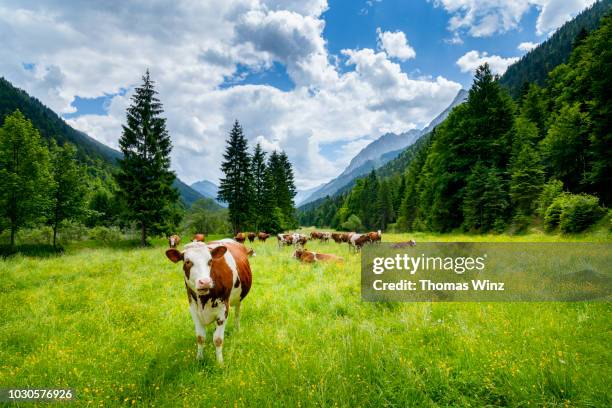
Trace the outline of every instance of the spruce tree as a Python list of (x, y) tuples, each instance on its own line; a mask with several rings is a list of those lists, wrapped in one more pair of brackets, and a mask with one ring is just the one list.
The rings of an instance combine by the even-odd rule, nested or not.
[(11, 232), (10, 237), (10, 245), (14, 247), (16, 232), (27, 223), (42, 220), (49, 206), (48, 189), (52, 182), (49, 171), (49, 156), (47, 148), (42, 144), (40, 135), (29, 120), (17, 109), (15, 112), (5, 117), (4, 123), (0, 131), (0, 217), (5, 219)]
[(265, 154), (262, 149), (260, 144), (258, 143), (255, 148), (251, 163), (251, 172), (253, 183), (252, 218), (253, 217), (252, 223), (254, 230), (258, 231), (262, 227), (263, 221), (267, 215), (265, 207), (266, 197), (266, 173)]
[(292, 229), (298, 226), (293, 199), (296, 193), (294, 182), (293, 170), (288, 158), (284, 152), (279, 152), (273, 151), (268, 161), (268, 166), (273, 183), (273, 194), (275, 201), (275, 205), (282, 211), (283, 225), (283, 229)]
[(528, 216), (532, 215), (537, 205), (537, 200), (541, 192), (544, 181), (544, 173), (537, 150), (526, 143), (515, 158), (513, 158), (510, 169), (511, 173), (510, 186), (510, 195), (515, 213), (519, 216)]
[(141, 245), (146, 246), (148, 235), (167, 232), (174, 204), (178, 201), (178, 192), (171, 186), (177, 176), (170, 170), (170, 154), (172, 147), (170, 137), (166, 129), (166, 120), (160, 116), (163, 111), (162, 105), (157, 97), (148, 69), (142, 79), (143, 84), (135, 89), (131, 105), (127, 110), (127, 125), (123, 125), (123, 133), (119, 143), (123, 158), (119, 161), (120, 170), (116, 177), (120, 195), (126, 207), (124, 216), (126, 220), (136, 222), (141, 232)]
[(230, 132), (221, 169), (225, 176), (220, 180), (220, 184), (217, 199), (228, 204), (229, 219), (234, 233), (242, 232), (247, 226), (251, 217), (249, 205), (252, 198), (252, 179), (250, 170), (251, 166), (247, 141), (242, 128), (237, 119)]
[(83, 170), (78, 164), (76, 160), (76, 148), (72, 145), (68, 143), (60, 147), (53, 139), (50, 147), (51, 159), (51, 171), (53, 182), (51, 185), (50, 197), (51, 203), (49, 220), (53, 231), (53, 246), (56, 247), (56, 243), (57, 233), (62, 221), (78, 218), (84, 212), (83, 205), (84, 207), (85, 188), (84, 179), (85, 175)]
[(387, 225), (394, 220), (394, 214), (393, 199), (390, 187), (388, 181), (381, 181), (380, 186), (377, 198), (376, 205), (377, 222), (373, 225), (373, 229), (379, 229), (383, 230), (386, 229)]

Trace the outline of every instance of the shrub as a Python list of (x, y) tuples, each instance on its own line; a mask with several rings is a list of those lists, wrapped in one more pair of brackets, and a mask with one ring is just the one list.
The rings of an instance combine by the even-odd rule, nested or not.
[(29, 229), (22, 229), (18, 231), (17, 236), (17, 241), (21, 244), (51, 244), (53, 235), (52, 227), (48, 226), (41, 226), (41, 227)]
[(559, 226), (562, 232), (569, 233), (581, 232), (596, 222), (602, 217), (604, 213), (603, 209), (599, 205), (599, 199), (595, 196), (584, 194), (578, 195), (568, 195), (565, 200), (566, 203), (560, 216)]
[(353, 214), (348, 218), (347, 222), (342, 223), (342, 227), (344, 230), (351, 231), (358, 231), (363, 229), (362, 223), (360, 219), (357, 215)]
[(548, 208), (556, 198), (563, 194), (563, 183), (558, 180), (551, 180), (543, 185), (542, 191), (538, 199), (537, 208), (537, 212), (540, 216), (544, 217)]
[(586, 194), (581, 194), (577, 195), (571, 194), (562, 194), (555, 199), (550, 205), (546, 211), (544, 222), (546, 229), (550, 231), (558, 226), (563, 233), (573, 233), (580, 232), (592, 225), (604, 215), (604, 211), (599, 205), (599, 199), (594, 196)]
[(84, 240), (87, 235), (88, 230), (85, 225), (79, 222), (70, 220), (64, 220), (61, 224), (58, 233), (60, 242), (65, 243)]
[(89, 234), (89, 239), (91, 239), (103, 242), (111, 242), (122, 239), (121, 231), (116, 227), (109, 227), (99, 226), (92, 229)]

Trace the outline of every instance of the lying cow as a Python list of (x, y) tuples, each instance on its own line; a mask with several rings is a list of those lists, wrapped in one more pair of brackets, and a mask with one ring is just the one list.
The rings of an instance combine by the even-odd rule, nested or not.
[(310, 263), (321, 261), (339, 261), (339, 262), (343, 261), (343, 258), (333, 254), (327, 254), (312, 252), (305, 249), (297, 249), (292, 256), (303, 262)]
[(224, 338), (224, 333), (230, 306), (235, 306), (235, 328), (239, 330), (239, 318), (241, 302), (250, 290), (252, 282), (252, 276), (246, 247), (229, 238), (207, 244), (202, 242), (193, 242), (185, 245), (183, 253), (174, 248), (166, 250), (166, 255), (174, 264), (183, 260), (184, 280), (188, 297), (192, 319), (194, 323), (197, 342), (197, 359), (203, 359), (203, 349), (206, 332), (205, 326), (215, 322), (215, 330), (213, 336), (213, 341), (216, 348), (216, 355), (219, 365), (223, 363), (222, 349)]
[(382, 234), (381, 230), (379, 230), (375, 232), (369, 232), (368, 234), (372, 243), (376, 242), (380, 243), (382, 239)]
[(246, 239), (246, 235), (243, 233), (237, 233), (235, 237), (234, 236), (234, 240), (242, 244), (244, 243)]
[(180, 241), (180, 236), (179, 236), (175, 234), (173, 235), (171, 235), (168, 240), (169, 242), (169, 247), (171, 248), (175, 248), (179, 245)]
[(270, 234), (263, 232), (259, 232), (257, 236), (258, 240), (264, 242), (270, 237)]
[(416, 241), (414, 240), (408, 240), (410, 241), (400, 242), (399, 242), (393, 245), (392, 248), (397, 249), (409, 247), (415, 247), (416, 245)]
[(371, 242), (369, 234), (360, 234), (354, 233), (350, 236), (349, 243), (349, 249), (352, 249), (351, 248), (356, 252), (360, 251), (363, 246), (364, 245), (369, 242)]
[(251, 232), (247, 234), (248, 239), (250, 243), (253, 243), (255, 239), (256, 235), (254, 232)]

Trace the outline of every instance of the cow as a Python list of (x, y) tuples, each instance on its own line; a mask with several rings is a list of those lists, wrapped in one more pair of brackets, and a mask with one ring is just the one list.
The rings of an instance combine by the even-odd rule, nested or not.
[(171, 235), (168, 240), (169, 242), (169, 247), (171, 248), (175, 248), (179, 245), (180, 241), (180, 236), (175, 234), (173, 235)]
[(329, 232), (325, 232), (321, 234), (320, 241), (323, 242), (328, 242), (331, 236), (331, 233)]
[(375, 242), (376, 242), (380, 243), (382, 239), (382, 234), (381, 230), (379, 230), (375, 232), (369, 232), (368, 234), (370, 238), (370, 241), (374, 243)]
[(261, 241), (265, 242), (270, 236), (270, 234), (263, 232), (259, 232), (257, 236), (258, 240)]
[(344, 242), (351, 244), (350, 243), (351, 237), (357, 233), (354, 232), (349, 232), (345, 233), (342, 233), (341, 236), (341, 241)]
[(343, 258), (333, 254), (329, 254), (319, 253), (308, 251), (304, 248), (305, 249), (296, 249), (293, 255), (295, 258), (303, 262), (310, 263), (321, 261), (335, 261), (342, 262)]
[(308, 241), (308, 237), (304, 235), (298, 233), (294, 233), (292, 237), (292, 241), (294, 246), (299, 247), (299, 246), (303, 247), (306, 243)]
[(184, 253), (172, 247), (166, 251), (166, 255), (174, 264), (183, 260), (184, 279), (191, 314), (195, 329), (197, 345), (197, 359), (203, 359), (203, 350), (206, 333), (206, 325), (215, 322), (215, 330), (213, 336), (213, 342), (216, 348), (216, 357), (219, 364), (223, 364), (222, 350), (224, 338), (224, 333), (229, 311), (232, 305), (235, 310), (234, 316), (236, 330), (239, 330), (240, 312), (240, 306), (242, 301), (249, 292), (252, 284), (252, 275), (248, 258), (248, 252), (245, 246), (231, 239), (222, 240), (208, 243), (200, 242), (192, 242), (184, 246)]
[(256, 235), (254, 232), (249, 232), (247, 235), (249, 242), (252, 243), (254, 242)]
[(284, 234), (281, 233), (277, 234), (277, 243), (279, 248), (284, 245), (292, 245), (293, 243), (293, 235), (291, 234)]
[(340, 233), (333, 233), (332, 232), (331, 237), (336, 243), (342, 243), (342, 234)]
[(363, 246), (364, 245), (369, 242), (370, 242), (370, 238), (369, 234), (361, 234), (353, 233), (350, 238), (349, 241), (349, 251), (351, 248), (356, 252), (360, 251)]
[(392, 247), (395, 249), (397, 249), (409, 247), (415, 247), (416, 245), (416, 241), (414, 240), (408, 240), (410, 241), (400, 242), (399, 242), (393, 245)]
[(246, 239), (246, 235), (244, 233), (240, 232), (239, 234), (238, 232), (234, 238), (234, 240), (242, 244), (244, 243)]
[(197, 242), (204, 242), (205, 240), (205, 235), (200, 233), (196, 233), (198, 234), (195, 234), (192, 240), (192, 241)]
[(320, 232), (314, 231), (310, 233), (310, 238), (313, 239), (320, 239), (322, 235), (322, 233)]

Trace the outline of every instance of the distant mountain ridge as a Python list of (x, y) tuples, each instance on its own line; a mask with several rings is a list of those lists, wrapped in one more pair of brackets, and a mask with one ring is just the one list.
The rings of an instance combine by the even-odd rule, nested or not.
[(419, 130), (415, 129), (400, 134), (388, 133), (384, 134), (361, 150), (351, 161), (346, 169), (337, 177), (316, 190), (301, 202), (297, 202), (298, 205), (303, 205), (314, 201), (329, 195), (334, 195), (352, 182), (357, 178), (369, 172), (373, 169), (379, 168), (395, 158), (404, 150), (416, 142), (419, 138), (428, 133), (445, 119), (453, 108), (462, 103), (467, 99), (468, 93), (465, 89), (461, 89), (448, 107), (431, 121), (429, 125), (424, 128)]
[(214, 183), (208, 180), (203, 180), (192, 183), (189, 187), (196, 191), (204, 197), (214, 200), (216, 204), (222, 207), (226, 207), (227, 205), (217, 200), (218, 186)]
[[(33, 124), (46, 140), (55, 139), (60, 145), (69, 142), (76, 146), (78, 159), (89, 166), (103, 169), (112, 172), (117, 168), (117, 160), (122, 157), (122, 153), (96, 140), (84, 133), (71, 127), (63, 119), (37, 99), (31, 96), (26, 92), (14, 86), (4, 78), (0, 76), (0, 123), (3, 122), (4, 117), (19, 109)], [(181, 201), (188, 207), (203, 196), (176, 177), (173, 186), (179, 190)]]

